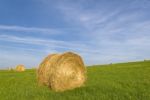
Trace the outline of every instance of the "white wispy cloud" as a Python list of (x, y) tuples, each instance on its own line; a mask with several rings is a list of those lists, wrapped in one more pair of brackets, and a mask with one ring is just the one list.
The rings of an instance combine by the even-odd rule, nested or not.
[(39, 33), (52, 34), (60, 34), (61, 32), (61, 34), (64, 32), (57, 30), (59, 29), (42, 28), (34, 27), (26, 27), (22, 26), (10, 25), (0, 25), (0, 30), (4, 30), (13, 31), (17, 31), (30, 32), (38, 32), (39, 35)]
[[(101, 41), (104, 43), (103, 41), (110, 41), (110, 43), (114, 42), (114, 43), (118, 42), (122, 43), (122, 39), (125, 42), (129, 41), (133, 39), (138, 40), (138, 38), (145, 37), (150, 37), (150, 35), (148, 34), (150, 30), (150, 21), (148, 20), (142, 21), (143, 17), (145, 16), (142, 10), (137, 11), (132, 5), (136, 3), (138, 1), (131, 1), (128, 7), (126, 6), (119, 7), (118, 9), (112, 9), (102, 10), (97, 8), (95, 9), (84, 9), (82, 5), (78, 4), (79, 5), (70, 6), (70, 3), (68, 4), (59, 5), (58, 7), (62, 12), (66, 18), (68, 21), (68, 18), (71, 22), (74, 21), (81, 26), (78, 27), (85, 27), (82, 29), (87, 31), (83, 32), (87, 36), (89, 36), (89, 39), (92, 41), (101, 43)], [(118, 36), (120, 39), (119, 41), (117, 38)], [(140, 8), (143, 9), (143, 6)], [(128, 10), (133, 10), (131, 11)]]
[(84, 43), (82, 43), (78, 41), (74, 41), (74, 42), (72, 41), (71, 43), (67, 41), (54, 40), (50, 39), (35, 38), (33, 37), (20, 37), (9, 35), (0, 35), (0, 40), (3, 41), (8, 41), (18, 43), (30, 44), (34, 45), (38, 45), (42, 47), (43, 46), (47, 47), (48, 48), (54, 48), (52, 49), (59, 48), (64, 48), (70, 50), (76, 51), (87, 52), (100, 52), (97, 50), (90, 50), (91, 47), (87, 45)]
[[(149, 58), (149, 55), (145, 56), (146, 52), (147, 54), (149, 49), (150, 43), (149, 39), (150, 37), (149, 31), (150, 27), (149, 19), (145, 20), (144, 19), (145, 14), (144, 14), (142, 10), (146, 7), (141, 6), (135, 7), (137, 6), (132, 6), (136, 3), (133, 0), (127, 7), (126, 5), (122, 6), (117, 9), (111, 9), (103, 10), (97, 8), (91, 9), (84, 9), (83, 4), (82, 6), (79, 2), (79, 5), (72, 5), (64, 3), (63, 4), (58, 6), (58, 7), (62, 13), (63, 13), (65, 18), (68, 22), (72, 22), (72, 21), (80, 27), (82, 27), (84, 31), (84, 35), (89, 39), (93, 48), (99, 50), (99, 52), (95, 54), (96, 53), (88, 54), (83, 54), (88, 61), (89, 62), (96, 62), (94, 63), (101, 62), (110, 62), (121, 61), (138, 60), (146, 58), (146, 57)], [(89, 55), (92, 59), (88, 59)], [(142, 9), (138, 11), (136, 8), (140, 9)]]

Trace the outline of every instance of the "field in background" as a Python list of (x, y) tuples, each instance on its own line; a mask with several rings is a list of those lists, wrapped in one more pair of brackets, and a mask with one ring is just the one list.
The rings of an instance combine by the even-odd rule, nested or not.
[(0, 71), (0, 100), (150, 100), (150, 61), (146, 61), (142, 62), (139, 62), (114, 64), (97, 66), (88, 67), (87, 69), (88, 79), (84, 87), (64, 92), (60, 93), (56, 93), (43, 86), (41, 87), (38, 86), (36, 80), (36, 74), (35, 70), (28, 70), (24, 72), (3, 71)]

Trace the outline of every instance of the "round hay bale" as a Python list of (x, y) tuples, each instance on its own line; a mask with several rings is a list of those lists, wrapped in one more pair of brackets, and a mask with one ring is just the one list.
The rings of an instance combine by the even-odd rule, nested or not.
[(39, 84), (42, 84), (47, 86), (51, 89), (55, 91), (63, 91), (71, 89), (82, 86), (84, 83), (86, 79), (86, 69), (83, 62), (81, 57), (78, 55), (74, 53), (70, 52), (65, 52), (67, 53), (59, 54), (54, 54), (47, 56), (39, 66), (37, 74)]
[(16, 71), (20, 72), (25, 71), (25, 69), (24, 65), (17, 65), (16, 67)]

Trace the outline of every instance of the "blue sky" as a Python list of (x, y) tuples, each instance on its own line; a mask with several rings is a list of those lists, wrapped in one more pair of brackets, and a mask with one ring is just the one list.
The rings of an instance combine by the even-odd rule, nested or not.
[(100, 64), (120, 62), (141, 60), (146, 59), (150, 59), (150, 0), (0, 0), (0, 68), (4, 68), (13, 67), (18, 64), (23, 64), (29, 68), (30, 67), (38, 66), (42, 59), (49, 54), (54, 53), (61, 53), (67, 51), (72, 51), (78, 53), (82, 56), (84, 60), (86, 65)]

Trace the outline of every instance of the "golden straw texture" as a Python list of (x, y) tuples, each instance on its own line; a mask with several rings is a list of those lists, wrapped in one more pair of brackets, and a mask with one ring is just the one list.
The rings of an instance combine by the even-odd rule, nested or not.
[(42, 84), (47, 86), (51, 89), (55, 91), (63, 91), (71, 89), (82, 86), (84, 83), (86, 79), (86, 69), (83, 62), (81, 57), (78, 55), (74, 53), (70, 52), (65, 52), (67, 53), (59, 54), (54, 54), (50, 55), (44, 59), (42, 63), (40, 65), (38, 69), (37, 76), (38, 76), (38, 80), (39, 84)]

